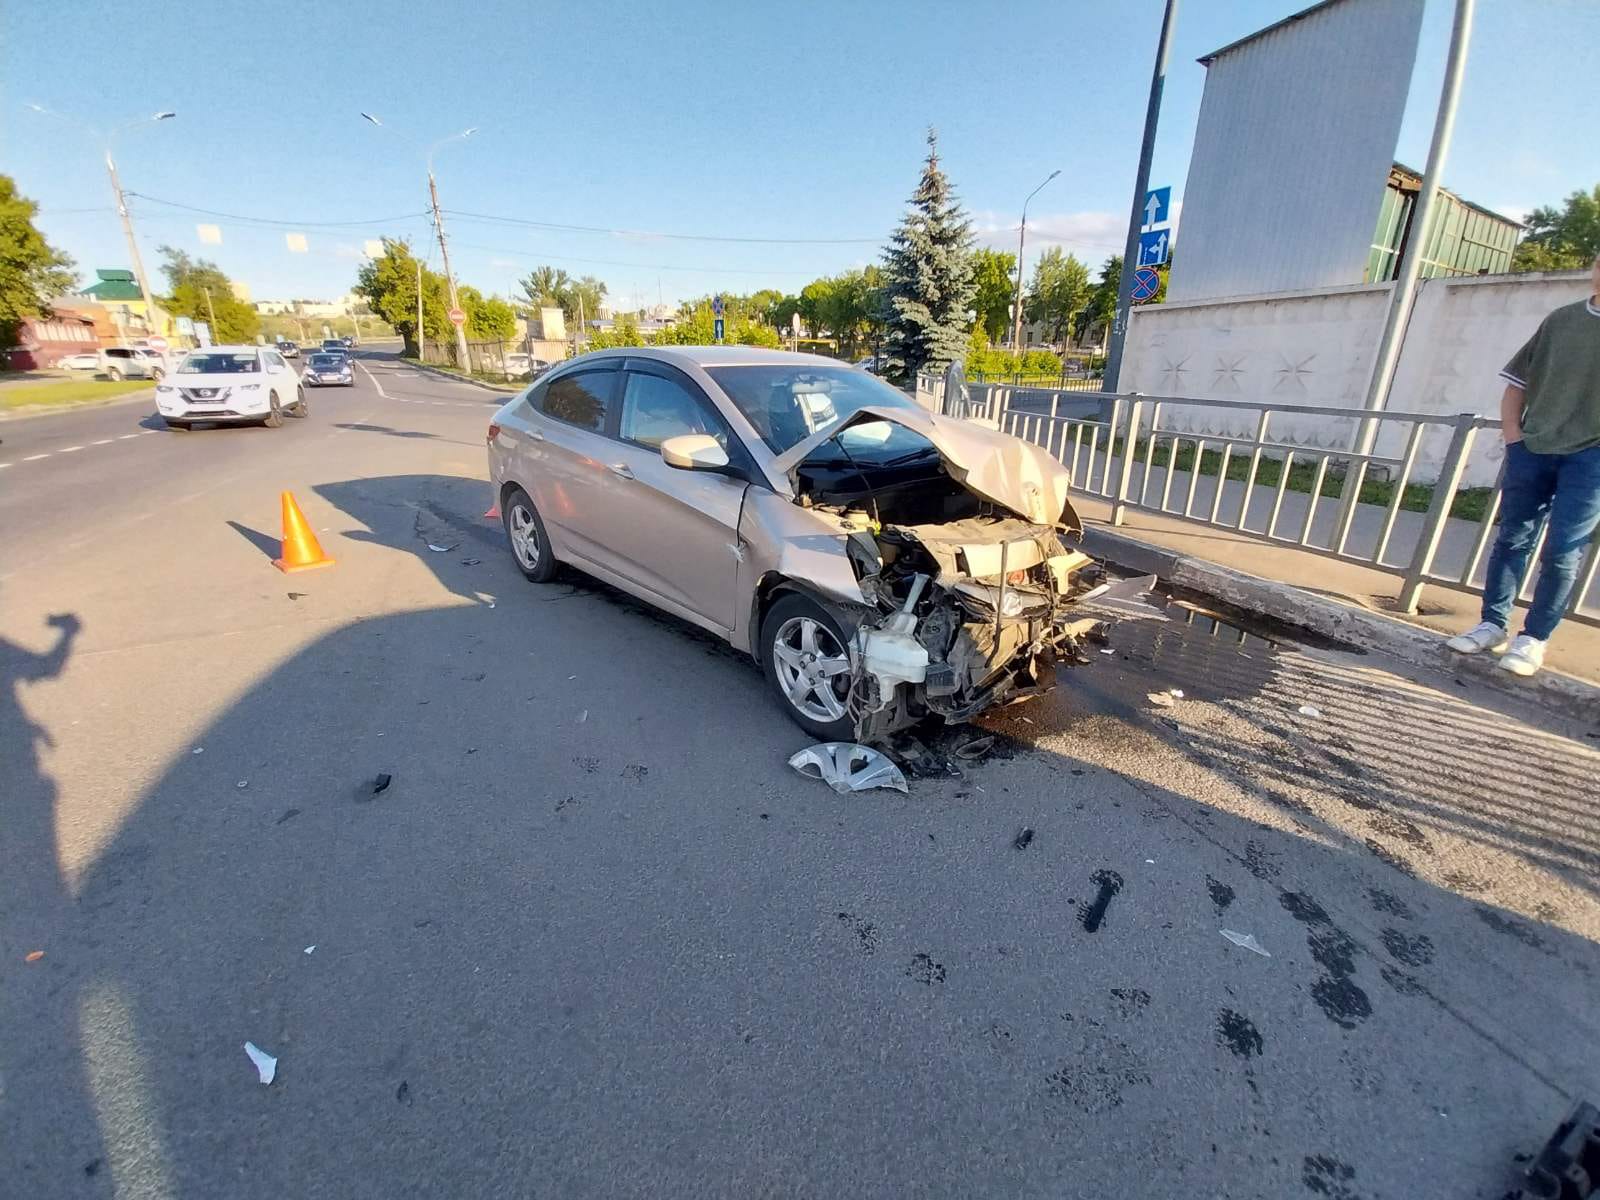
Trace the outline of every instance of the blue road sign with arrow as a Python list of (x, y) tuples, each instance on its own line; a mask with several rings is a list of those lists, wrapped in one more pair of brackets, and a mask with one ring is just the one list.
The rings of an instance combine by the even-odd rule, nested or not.
[(1170, 210), (1171, 186), (1147, 191), (1144, 205), (1142, 210), (1145, 228), (1168, 223)]
[(1142, 231), (1140, 235), (1138, 266), (1158, 267), (1163, 265), (1168, 261), (1170, 245), (1170, 232), (1166, 229)]
[(724, 339), (725, 329), (724, 318), (719, 316), (714, 319), (714, 338), (716, 342), (721, 343)]
[(1160, 284), (1160, 275), (1154, 267), (1140, 267), (1134, 272), (1131, 285), (1131, 297), (1134, 302), (1148, 301), (1157, 294)]

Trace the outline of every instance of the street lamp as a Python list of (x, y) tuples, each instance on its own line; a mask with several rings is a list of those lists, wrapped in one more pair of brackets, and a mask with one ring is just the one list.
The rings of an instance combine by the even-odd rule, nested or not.
[[(360, 116), (370, 123), (389, 132), (424, 153), (427, 172), (431, 205), (446, 278), (452, 310), (459, 308), (458, 292), (448, 253), (446, 236), (439, 203), (433, 164), (434, 155), (442, 147), (452, 142), (467, 139), (478, 131), (478, 127), (471, 127), (442, 139), (426, 147), (384, 123), (378, 116), (362, 111)], [(457, 351), (457, 365), (463, 370), (471, 370), (463, 324), (457, 324), (455, 328)], [(418, 342), (420, 354), (422, 332), (419, 315)], [(419, 284), (419, 313), (421, 292)]]
[(1028, 196), (1024, 201), (1019, 232), (1019, 245), (1017, 267), (1017, 281), (1015, 293), (1013, 339), (1012, 351), (1014, 358), (1020, 351), (1020, 342), (1022, 318), (1022, 279), (1027, 207), (1032, 198), (1045, 186), (1060, 174), (1060, 169), (1055, 169)]
[(106, 132), (75, 117), (30, 102), (26, 107), (35, 112), (62, 120), (80, 127), (101, 143), (118, 211), (127, 241), (133, 270), (145, 305), (147, 326), (150, 332), (159, 332), (155, 326), (155, 310), (131, 220), (112, 154), (113, 141), (122, 133), (135, 127), (171, 119), (178, 115), (173, 111), (159, 111), (149, 116), (130, 120)]

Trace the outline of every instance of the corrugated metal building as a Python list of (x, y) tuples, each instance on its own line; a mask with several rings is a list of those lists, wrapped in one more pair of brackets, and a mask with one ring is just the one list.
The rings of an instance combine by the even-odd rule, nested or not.
[[(1519, 223), (1440, 188), (1433, 214), (1434, 223), (1423, 245), (1420, 267), (1423, 277), (1499, 274), (1509, 272), (1515, 248), (1524, 227)], [(1395, 278), (1395, 270), (1411, 236), (1415, 203), (1422, 184), (1422, 174), (1396, 162), (1390, 170), (1365, 276), (1366, 282), (1385, 282)]]
[(1371, 252), (1383, 194), (1381, 183), (1393, 162), (1420, 30), (1424, 0), (1327, 0), (1202, 58), (1207, 73), (1168, 295), (1173, 302), (1361, 283)]

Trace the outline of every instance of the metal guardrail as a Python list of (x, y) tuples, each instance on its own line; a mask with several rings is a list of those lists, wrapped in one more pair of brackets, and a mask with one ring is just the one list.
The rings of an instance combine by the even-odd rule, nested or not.
[[(1042, 447), (1070, 468), (1075, 489), (1111, 501), (1113, 524), (1123, 524), (1130, 507), (1175, 517), (1401, 576), (1398, 607), (1415, 614), (1425, 583), (1477, 594), (1501, 499), (1497, 483), (1480, 519), (1451, 516), (1479, 431), (1500, 429), (1500, 421), (1472, 414), (1442, 415), (1385, 411), (1370, 416), (1380, 433), (1373, 446), (1398, 446), (1398, 453), (1362, 453), (1309, 446), (1273, 436), (1274, 419), (1320, 415), (1345, 420), (1365, 415), (1346, 408), (1265, 404), (969, 383), (961, 398), (945, 398), (942, 378), (920, 375), (917, 390), (944, 414), (979, 419)], [(1449, 438), (1425, 514), (1406, 510), (1405, 501), (1428, 435)], [(1586, 603), (1600, 569), (1600, 537), (1591, 541), (1566, 610), (1569, 618), (1600, 627), (1600, 606)], [(1196, 433), (1166, 424), (1177, 409), (1246, 415), (1253, 434)], [(1541, 528), (1517, 597), (1529, 600), (1546, 532)], [(1392, 490), (1382, 505), (1358, 500), (1371, 476), (1384, 475)], [(1241, 480), (1229, 480), (1234, 459), (1248, 462)]]

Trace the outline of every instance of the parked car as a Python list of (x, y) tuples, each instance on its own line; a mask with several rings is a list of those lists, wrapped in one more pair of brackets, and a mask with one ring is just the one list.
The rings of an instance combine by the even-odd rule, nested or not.
[(353, 386), (353, 373), (350, 360), (346, 355), (316, 352), (308, 357), (302, 376), (303, 382), (309, 386)]
[(591, 574), (712, 633), (758, 659), (782, 708), (809, 733), (823, 740), (872, 741), (930, 715), (957, 721), (1050, 686), (1055, 665), (1090, 661), (1081, 644), (1104, 635), (1104, 622), (1078, 605), (1094, 595), (1099, 568), (1059, 539), (1082, 528), (1068, 498), (1069, 472), (1045, 450), (978, 424), (931, 414), (882, 380), (831, 359), (748, 347), (674, 347), (603, 350), (561, 364), (497, 412), (488, 428), (488, 468), (516, 564), (529, 581), (548, 581), (561, 563)]
[(511, 352), (503, 356), (503, 369), (510, 378), (519, 379), (537, 379), (552, 366), (550, 362), (519, 352)]
[(270, 427), (280, 426), (285, 412), (297, 417), (309, 416), (308, 398), (296, 372), (275, 349), (250, 345), (210, 346), (188, 352), (172, 374), (172, 382), (161, 382), (156, 389), (158, 410), (169, 427), (186, 430), (196, 423), (260, 423)]
[(78, 353), (61, 358), (55, 363), (58, 369), (86, 371), (99, 371), (102, 367), (101, 353), (97, 350)]
[(886, 367), (886, 360), (881, 356), (875, 356), (869, 355), (857, 361), (854, 365), (860, 369), (867, 371), (875, 375), (881, 375)]
[(340, 339), (343, 345), (347, 349), (353, 349), (354, 341), (353, 337), (349, 335), (345, 335)]
[(300, 350), (297, 343), (289, 340), (279, 340), (276, 344), (276, 349), (287, 359), (295, 359), (300, 357)]

